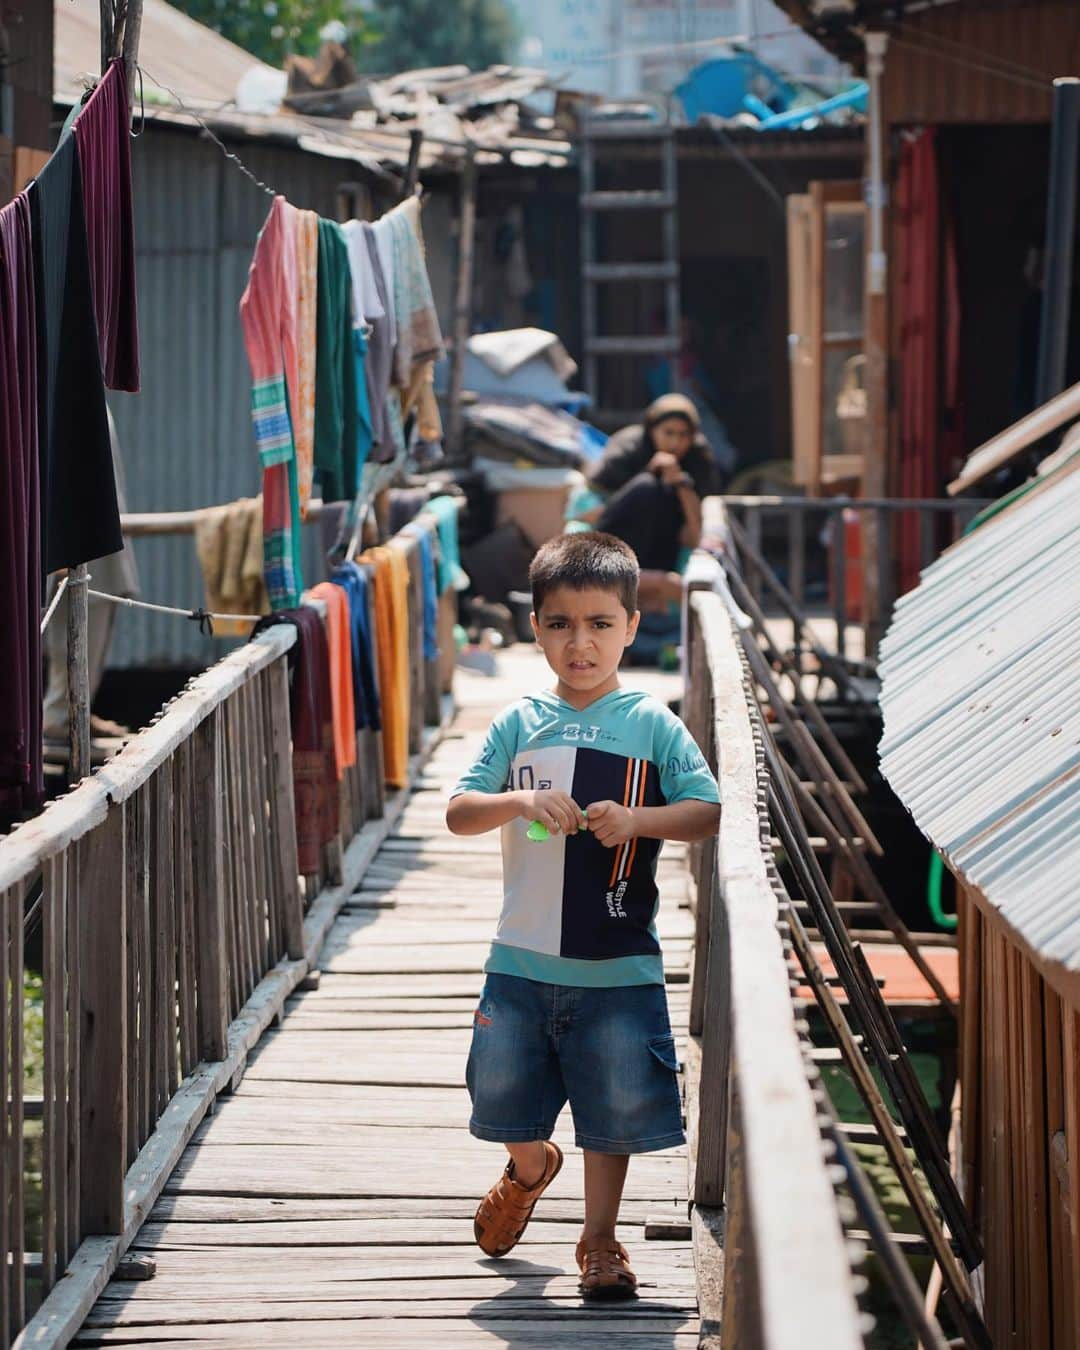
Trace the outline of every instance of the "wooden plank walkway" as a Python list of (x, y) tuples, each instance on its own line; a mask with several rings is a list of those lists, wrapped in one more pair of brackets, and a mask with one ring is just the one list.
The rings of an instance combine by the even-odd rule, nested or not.
[[(642, 1284), (638, 1303), (605, 1310), (581, 1305), (572, 1254), (582, 1216), (582, 1165), (566, 1110), (556, 1132), (568, 1161), (516, 1252), (502, 1261), (488, 1260), (472, 1243), (472, 1211), (506, 1160), (501, 1148), (470, 1137), (464, 1067), (484, 956), (500, 902), (498, 837), (456, 840), (444, 831), (447, 790), (473, 755), (493, 713), (520, 692), (546, 682), (547, 668), (532, 649), (518, 647), (502, 655), (497, 679), (461, 675), (462, 711), (390, 837), (331, 931), (322, 955), (320, 987), (291, 998), (283, 1024), (265, 1036), (239, 1087), (199, 1129), (132, 1249), (157, 1261), (153, 1280), (109, 1283), (76, 1339), (75, 1345), (421, 1346), (610, 1347), (622, 1336), (636, 1350), (694, 1347), (699, 1334), (690, 1240), (643, 1240), (645, 1218), (686, 1219), (687, 1163), (683, 1150), (647, 1155), (631, 1162), (621, 1231)], [(668, 844), (662, 858), (661, 932), (667, 953), (673, 1026), (685, 1037), (691, 925), (682, 848)], [(672, 698), (677, 679), (630, 673), (627, 681)]]

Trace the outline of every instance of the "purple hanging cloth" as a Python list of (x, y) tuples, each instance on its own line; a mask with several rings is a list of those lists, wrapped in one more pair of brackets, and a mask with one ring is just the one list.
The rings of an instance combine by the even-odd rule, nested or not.
[(31, 212), (27, 195), (22, 193), (0, 211), (0, 571), (6, 582), (0, 589), (0, 830), (36, 808), (43, 798), (41, 654), (40, 628), (41, 586), (36, 315)]
[(113, 60), (74, 122), (73, 131), (79, 151), (90, 273), (104, 380), (108, 388), (137, 393), (140, 387), (133, 204), (130, 144), (130, 118), (126, 72), (122, 59)]

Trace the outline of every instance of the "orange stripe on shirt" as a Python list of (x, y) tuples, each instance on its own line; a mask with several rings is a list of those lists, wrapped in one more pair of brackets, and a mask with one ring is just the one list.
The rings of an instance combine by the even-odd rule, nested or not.
[[(609, 889), (614, 887), (619, 870), (620, 860), (628, 844), (624, 843), (615, 852), (612, 871), (609, 883)], [(629, 807), (633, 766), (633, 759), (627, 759), (627, 771), (622, 804)]]
[[(647, 765), (643, 760), (642, 765), (641, 779), (637, 796), (638, 798), (634, 805), (641, 807), (644, 803), (646, 781), (647, 775)], [(628, 876), (632, 871), (636, 855), (638, 839), (636, 835), (632, 842), (631, 850), (627, 870)]]

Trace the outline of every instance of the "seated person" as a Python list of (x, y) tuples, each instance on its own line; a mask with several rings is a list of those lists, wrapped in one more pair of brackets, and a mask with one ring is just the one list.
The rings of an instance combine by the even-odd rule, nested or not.
[(636, 552), (642, 572), (641, 591), (642, 610), (663, 607), (665, 601), (677, 601), (681, 594), (681, 571), (701, 536), (701, 499), (720, 486), (712, 453), (701, 432), (697, 409), (690, 399), (678, 393), (662, 396), (646, 409), (642, 423), (629, 426), (612, 435), (600, 460), (588, 471), (588, 488), (570, 504), (574, 522), (620, 537)]

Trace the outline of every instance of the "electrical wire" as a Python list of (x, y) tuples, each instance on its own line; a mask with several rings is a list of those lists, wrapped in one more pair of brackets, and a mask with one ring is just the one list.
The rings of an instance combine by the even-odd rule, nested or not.
[[(1029, 77), (1036, 80), (1042, 85), (1052, 78), (1047, 72), (998, 55), (985, 49), (972, 46), (941, 34), (930, 34), (903, 20), (894, 20), (894, 27), (909, 35), (911, 40), (921, 39), (925, 42), (932, 42), (944, 47), (953, 48), (966, 57), (974, 56), (986, 62), (1001, 66), (1003, 71)], [(1078, 21), (1078, 32), (1080, 32), (1080, 21)]]
[(780, 214), (786, 218), (786, 206), (784, 198), (766, 176), (750, 159), (723, 127), (715, 121), (710, 121), (707, 125), (727, 148), (733, 157), (751, 176), (773, 201)]
[(1051, 78), (1037, 79), (1023, 75), (1010, 73), (986, 64), (966, 58), (938, 48), (932, 41), (916, 41), (910, 38), (890, 35), (890, 43), (922, 54), (936, 57), (940, 60), (980, 72), (999, 79), (1049, 94), (1051, 86)]

